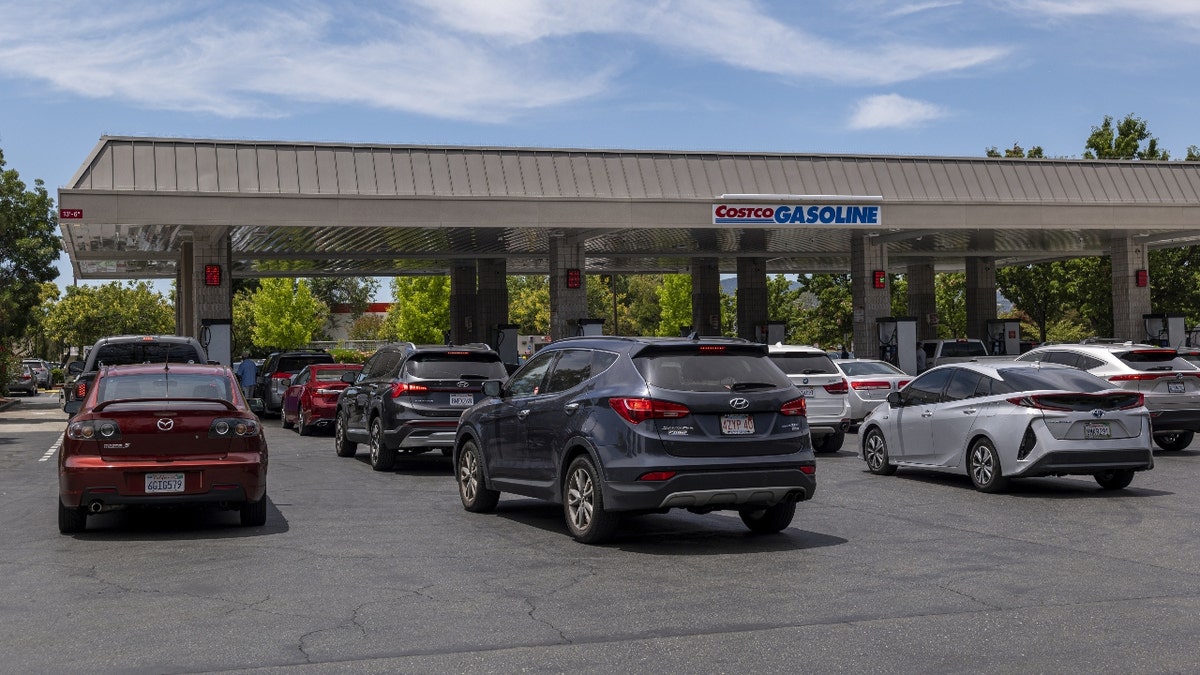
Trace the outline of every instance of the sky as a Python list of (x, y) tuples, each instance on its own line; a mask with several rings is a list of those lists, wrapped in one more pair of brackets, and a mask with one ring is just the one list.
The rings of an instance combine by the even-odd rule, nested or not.
[[(979, 157), (990, 147), (1041, 146), (1048, 157), (1081, 157), (1093, 126), (1134, 113), (1176, 160), (1200, 142), (1200, 74), (1200, 0), (444, 0), (247, 2), (243, 0), (0, 0), (0, 150), (28, 185), (41, 178), (53, 195), (71, 179), (102, 135), (282, 141)], [(59, 284), (73, 282), (64, 255)]]

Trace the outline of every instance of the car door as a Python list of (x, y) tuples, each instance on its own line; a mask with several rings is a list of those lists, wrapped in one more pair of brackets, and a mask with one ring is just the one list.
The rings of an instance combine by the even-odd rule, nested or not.
[(582, 403), (578, 399), (583, 389), (580, 385), (591, 377), (592, 350), (568, 349), (559, 351), (560, 356), (553, 362), (538, 396), (527, 399), (522, 420), (525, 442), (512, 445), (512, 454), (525, 479), (547, 487), (556, 483), (556, 469), (563, 442), (577, 426)]
[(294, 376), (289, 385), (284, 392), (281, 404), (281, 416), (287, 419), (293, 418), (298, 414), (299, 402), (306, 384), (309, 380), (311, 372), (309, 368), (306, 367)]
[(558, 352), (543, 350), (532, 358), (509, 378), (502, 391), (502, 396), (490, 411), (490, 418), (483, 422), (489, 427), (484, 434), (486, 447), (482, 449), (493, 476), (525, 480), (527, 476), (536, 474), (523, 464), (527, 461), (525, 420), (543, 393), (545, 379)]
[(934, 406), (934, 415), (930, 418), (932, 438), (930, 455), (924, 461), (938, 466), (955, 467), (960, 464), (972, 431), (980, 419), (990, 414), (980, 402), (980, 391), (987, 392), (987, 376), (968, 368), (956, 368), (945, 387), (943, 394), (944, 401)]
[(895, 459), (906, 462), (927, 463), (933, 455), (932, 447), (934, 442), (932, 420), (942, 399), (942, 392), (956, 368), (938, 368), (924, 373), (912, 381), (900, 394), (901, 405), (892, 411), (895, 416), (896, 442), (888, 444), (896, 447)]

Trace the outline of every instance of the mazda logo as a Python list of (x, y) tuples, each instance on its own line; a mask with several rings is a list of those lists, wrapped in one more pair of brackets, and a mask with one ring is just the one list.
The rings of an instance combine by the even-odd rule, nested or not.
[(161, 431), (170, 431), (173, 427), (174, 423), (172, 419), (166, 418), (162, 418), (157, 421), (157, 428)]
[(740, 397), (730, 399), (729, 403), (731, 407), (736, 410), (743, 410), (749, 407), (750, 403), (748, 399)]
[(1105, 411), (1101, 409), (1093, 409), (1090, 413), (1093, 417), (1098, 418), (1105, 416)]

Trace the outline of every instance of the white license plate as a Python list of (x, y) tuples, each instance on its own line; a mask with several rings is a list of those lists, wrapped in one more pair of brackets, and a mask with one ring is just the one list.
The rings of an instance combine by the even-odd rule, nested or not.
[(158, 493), (180, 493), (184, 492), (184, 473), (151, 473), (145, 475), (145, 491), (147, 494)]
[(464, 406), (469, 407), (474, 405), (473, 394), (450, 394), (450, 405), (455, 406)]
[(1168, 383), (1168, 393), (1185, 393), (1185, 384), (1181, 382), (1176, 383)]
[(753, 417), (748, 414), (727, 414), (721, 416), (721, 433), (725, 435), (745, 435), (754, 433), (754, 424)]
[(1109, 423), (1105, 422), (1093, 422), (1085, 424), (1085, 435), (1087, 439), (1098, 438), (1107, 438), (1111, 437), (1111, 429)]
[(802, 386), (797, 388), (799, 388), (803, 396), (808, 397), (814, 397), (814, 387), (808, 386)]

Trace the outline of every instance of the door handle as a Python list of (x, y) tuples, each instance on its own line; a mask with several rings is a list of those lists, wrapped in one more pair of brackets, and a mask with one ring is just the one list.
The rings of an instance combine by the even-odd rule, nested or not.
[(932, 417), (934, 413), (933, 412), (932, 410), (926, 410), (922, 412), (922, 417)]
[(530, 413), (530, 409), (525, 409), (518, 411), (517, 416), (520, 420), (524, 420)]
[(963, 413), (967, 415), (973, 415), (977, 414), (977, 409), (973, 408), (971, 408), (963, 410)]

